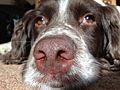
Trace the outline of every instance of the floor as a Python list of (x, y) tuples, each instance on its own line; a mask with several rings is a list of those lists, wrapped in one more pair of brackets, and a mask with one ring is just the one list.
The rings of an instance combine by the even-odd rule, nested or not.
[[(22, 81), (21, 77), (21, 73), (23, 65), (5, 65), (0, 63), (0, 90), (33, 90), (31, 89), (26, 87)], [(102, 75), (102, 76), (98, 82), (93, 86), (92, 86), (87, 90), (120, 90), (120, 72), (104, 72), (107, 74)]]

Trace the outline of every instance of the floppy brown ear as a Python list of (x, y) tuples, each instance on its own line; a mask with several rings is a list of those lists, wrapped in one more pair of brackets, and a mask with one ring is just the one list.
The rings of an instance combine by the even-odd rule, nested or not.
[(29, 11), (25, 14), (21, 20), (19, 20), (15, 26), (13, 35), (11, 41), (12, 47), (11, 51), (6, 54), (2, 56), (2, 61), (7, 64), (11, 64), (15, 63), (19, 64), (23, 62), (25, 60), (26, 60), (30, 51), (31, 46), (33, 39), (32, 41), (32, 36), (31, 34), (32, 30), (32, 26), (28, 24), (32, 23), (31, 20), (33, 16), (30, 14), (34, 11), (30, 10), (32, 11)]
[(101, 21), (102, 25), (105, 35), (106, 40), (105, 41), (104, 43), (106, 44), (105, 49), (105, 54), (104, 56), (110, 63), (111, 64), (115, 65), (116, 63), (116, 66), (119, 66), (120, 58), (120, 15), (117, 9), (113, 6), (104, 6), (102, 9), (102, 15), (103, 13), (102, 19)]

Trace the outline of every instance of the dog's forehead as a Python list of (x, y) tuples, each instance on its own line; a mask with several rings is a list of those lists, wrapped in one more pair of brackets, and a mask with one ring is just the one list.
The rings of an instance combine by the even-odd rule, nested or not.
[[(76, 8), (78, 6), (80, 8), (84, 8), (84, 11), (86, 7), (87, 8), (89, 9), (89, 7), (94, 7), (95, 4), (98, 4), (98, 2), (96, 2), (96, 0), (40, 0), (43, 1), (44, 4), (43, 5), (50, 7), (53, 7), (51, 8), (56, 9), (54, 10), (60, 14), (58, 15), (64, 15), (69, 11), (71, 7), (74, 8)], [(40, 4), (42, 5), (42, 3)], [(98, 1), (100, 0), (97, 0)]]
[[(105, 3), (102, 3), (102, 0), (42, 0), (40, 1), (45, 3), (48, 2), (51, 6), (51, 1), (52, 2), (55, 2), (53, 3), (52, 4), (52, 5), (55, 4), (56, 4), (59, 9), (59, 12), (66, 12), (64, 11), (68, 8), (66, 7), (69, 7), (73, 4), (77, 4), (82, 5), (82, 4), (86, 5), (89, 4), (93, 4), (94, 3), (95, 5), (95, 2), (100, 4), (103, 5)], [(55, 6), (55, 8), (56, 8), (56, 7)]]

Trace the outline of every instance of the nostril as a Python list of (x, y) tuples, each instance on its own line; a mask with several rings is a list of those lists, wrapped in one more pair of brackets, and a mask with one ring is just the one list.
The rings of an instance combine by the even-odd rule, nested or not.
[(38, 60), (45, 60), (46, 56), (44, 52), (40, 50), (36, 50), (34, 54), (35, 59)]
[(57, 57), (62, 60), (72, 60), (73, 59), (72, 56), (69, 51), (61, 50), (59, 50), (57, 54)]
[(63, 56), (63, 52), (64, 53), (66, 52), (64, 50), (60, 50), (59, 52), (58, 50), (57, 57), (59, 57), (61, 59), (67, 59)]

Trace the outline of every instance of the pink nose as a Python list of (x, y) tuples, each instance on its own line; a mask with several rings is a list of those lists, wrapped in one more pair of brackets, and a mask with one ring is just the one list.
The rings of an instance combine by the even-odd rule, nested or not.
[(42, 72), (47, 73), (60, 73), (58, 72), (64, 73), (68, 72), (71, 67), (73, 61), (75, 49), (74, 49), (75, 47), (73, 42), (69, 37), (65, 36), (56, 36), (52, 37), (46, 37), (39, 41), (36, 45), (34, 51), (34, 55), (37, 68), (39, 70)]

